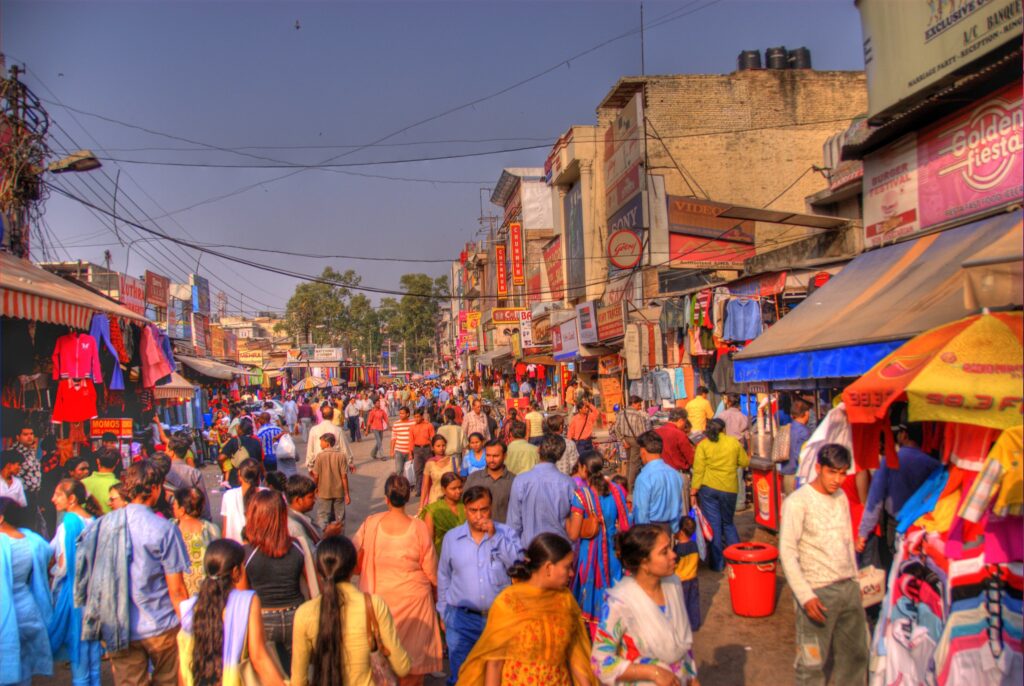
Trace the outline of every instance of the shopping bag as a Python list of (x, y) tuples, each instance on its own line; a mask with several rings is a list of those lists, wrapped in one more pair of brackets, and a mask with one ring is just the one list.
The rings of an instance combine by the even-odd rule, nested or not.
[(275, 457), (279, 460), (292, 460), (296, 459), (296, 447), (291, 435), (287, 433), (283, 433), (275, 447)]
[(706, 519), (698, 505), (695, 503), (693, 507), (696, 521), (698, 525), (698, 529), (706, 540), (713, 540), (714, 534), (712, 527)]
[(772, 461), (776, 463), (783, 462), (787, 462), (790, 458), (790, 431), (791, 425), (787, 425), (777, 428), (772, 445)]
[(415, 466), (413, 460), (410, 458), (405, 464), (403, 470), (403, 474), (408, 481), (414, 486), (416, 481), (415, 474)]
[(884, 570), (877, 568), (873, 564), (863, 568), (858, 571), (858, 582), (860, 586), (862, 607), (867, 608), (882, 602), (886, 591), (886, 580)]

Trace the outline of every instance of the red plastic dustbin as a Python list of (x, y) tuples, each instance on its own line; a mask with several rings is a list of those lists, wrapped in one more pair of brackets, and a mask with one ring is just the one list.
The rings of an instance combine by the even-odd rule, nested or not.
[(735, 614), (747, 617), (769, 617), (774, 611), (776, 599), (776, 569), (778, 557), (778, 550), (770, 545), (754, 542), (733, 544), (725, 549), (724, 556), (726, 560), (732, 606)]

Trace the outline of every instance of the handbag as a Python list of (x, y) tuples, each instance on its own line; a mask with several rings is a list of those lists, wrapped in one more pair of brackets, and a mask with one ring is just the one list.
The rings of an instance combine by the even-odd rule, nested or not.
[(711, 541), (714, 537), (714, 533), (713, 529), (707, 520), (699, 506), (694, 502), (693, 508), (695, 517), (700, 533), (706, 540)]
[(363, 593), (365, 605), (367, 630), (369, 635), (370, 649), (369, 659), (372, 683), (378, 686), (398, 686), (399, 680), (392, 668), (389, 660), (390, 652), (383, 644), (380, 635), (380, 630), (377, 618), (372, 606), (369, 594)]
[(584, 539), (593, 539), (604, 527), (603, 514), (595, 504), (592, 497), (590, 488), (585, 486), (579, 490), (584, 507), (587, 515), (582, 522), (580, 532), (580, 537)]
[(790, 458), (790, 431), (791, 425), (788, 424), (777, 429), (772, 446), (771, 458), (774, 463), (787, 462)]

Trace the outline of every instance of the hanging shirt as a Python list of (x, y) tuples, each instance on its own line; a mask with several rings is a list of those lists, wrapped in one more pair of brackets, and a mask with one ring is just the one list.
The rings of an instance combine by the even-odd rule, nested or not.
[(759, 336), (763, 328), (760, 305), (756, 300), (744, 299), (735, 299), (730, 301), (726, 307), (726, 319), (723, 333), (726, 340), (741, 341), (751, 340)]

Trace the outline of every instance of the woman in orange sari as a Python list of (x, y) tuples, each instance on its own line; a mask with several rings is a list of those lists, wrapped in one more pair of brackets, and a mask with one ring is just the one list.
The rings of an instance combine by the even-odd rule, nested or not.
[(597, 680), (590, 666), (590, 640), (578, 605), (568, 588), (573, 572), (573, 549), (569, 542), (557, 534), (546, 533), (536, 536), (526, 551), (525, 558), (508, 569), (514, 583), (500, 593), (489, 611), (484, 631), (460, 670), (457, 684), (467, 686), (512, 686), (544, 684), (548, 686), (596, 686)]

